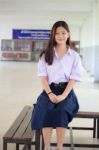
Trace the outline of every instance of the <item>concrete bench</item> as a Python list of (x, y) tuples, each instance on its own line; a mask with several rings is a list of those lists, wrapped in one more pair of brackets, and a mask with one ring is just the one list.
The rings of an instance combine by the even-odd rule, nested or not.
[[(39, 135), (40, 137), (39, 131), (36, 132), (31, 130), (31, 118), (32, 110), (33, 108), (29, 106), (25, 106), (20, 113), (16, 119), (6, 133), (3, 137), (3, 150), (8, 150), (8, 144), (11, 143), (15, 143), (16, 145), (16, 150), (19, 150), (20, 148), (21, 143), (23, 146), (24, 144), (24, 149), (26, 148), (27, 150), (31, 150), (31, 142), (33, 146), (34, 144), (35, 146), (35, 150), (40, 150), (40, 140), (39, 142), (40, 138)], [(32, 141), (33, 137), (35, 138), (35, 141)]]

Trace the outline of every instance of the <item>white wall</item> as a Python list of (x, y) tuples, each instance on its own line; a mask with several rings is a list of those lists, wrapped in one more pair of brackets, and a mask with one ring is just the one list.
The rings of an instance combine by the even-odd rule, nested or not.
[[(48, 22), (47, 26), (44, 26), (44, 25), (41, 20), (41, 23), (36, 20), (33, 20), (33, 18), (31, 19), (32, 18), (18, 17), (12, 16), (10, 17), (0, 17), (0, 41), (1, 43), (1, 39), (12, 39), (12, 30), (15, 29), (51, 29), (51, 28), (53, 24), (52, 22), (52, 24)], [(74, 40), (79, 41), (79, 28), (78, 28), (75, 26), (70, 26), (71, 36), (71, 40)], [(1, 44), (0, 42), (0, 46), (1, 48)]]
[(80, 41), (80, 28), (76, 26), (70, 26), (71, 38), (72, 41)]
[(99, 81), (99, 66), (98, 68), (99, 64), (99, 15), (98, 17), (99, 11), (99, 2), (97, 1), (96, 1), (93, 6), (93, 10), (86, 19), (81, 29), (80, 40), (81, 38), (81, 45), (83, 57), (83, 63), (85, 67), (90, 73), (92, 75), (94, 75), (94, 79), (95, 81)]

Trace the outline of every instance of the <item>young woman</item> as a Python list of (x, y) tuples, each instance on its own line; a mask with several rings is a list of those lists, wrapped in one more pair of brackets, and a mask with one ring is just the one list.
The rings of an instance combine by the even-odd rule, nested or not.
[(76, 82), (81, 80), (82, 72), (82, 67), (80, 58), (79, 54), (70, 48), (70, 31), (67, 23), (63, 21), (57, 21), (53, 26), (51, 32), (50, 38), (46, 49), (41, 53), (40, 58), (38, 64), (38, 76), (40, 77), (42, 86), (43, 87), (43, 91), (39, 96), (34, 110), (32, 115), (32, 119), (31, 123), (32, 129), (42, 129), (45, 147), (44, 150), (50, 150), (50, 146), (52, 129), (54, 128), (56, 129), (57, 139), (57, 150), (63, 150), (64, 137), (66, 133), (66, 128), (68, 127), (68, 123), (71, 121), (78, 111), (79, 107), (79, 106), (76, 95), (75, 94), (73, 88)]

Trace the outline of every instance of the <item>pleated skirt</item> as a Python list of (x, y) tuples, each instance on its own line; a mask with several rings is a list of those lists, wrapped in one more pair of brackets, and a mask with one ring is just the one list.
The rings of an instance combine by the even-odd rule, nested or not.
[[(42, 91), (42, 92), (37, 99), (37, 101), (33, 110), (32, 115), (31, 122), (31, 126), (32, 130), (35, 130), (47, 127), (54, 127), (52, 128), (60, 127), (67, 128), (69, 123), (70, 122), (71, 122), (74, 116), (75, 116), (79, 109), (79, 106), (77, 98), (73, 89), (72, 89), (68, 96), (62, 101), (57, 104), (51, 102), (48, 96), (45, 91)], [(57, 95), (62, 94), (66, 87), (68, 83), (65, 83), (65, 86), (63, 87), (50, 85), (50, 87), (53, 92), (53, 93)]]

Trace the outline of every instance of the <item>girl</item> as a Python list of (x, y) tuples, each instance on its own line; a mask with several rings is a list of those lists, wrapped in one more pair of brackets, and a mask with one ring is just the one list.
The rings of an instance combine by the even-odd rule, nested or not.
[(33, 130), (39, 129), (43, 129), (42, 130), (44, 141), (44, 146), (45, 144), (44, 150), (50, 150), (50, 146), (52, 129), (56, 127), (57, 141), (57, 150), (63, 150), (64, 137), (66, 132), (65, 132), (69, 122), (71, 121), (78, 111), (79, 107), (79, 106), (76, 95), (75, 94), (73, 88), (76, 82), (81, 80), (82, 72), (82, 67), (80, 58), (79, 54), (70, 48), (70, 31), (67, 23), (63, 21), (57, 21), (53, 26), (51, 32), (50, 38), (46, 49), (41, 53), (40, 58), (38, 64), (38, 76), (40, 77), (43, 90), (43, 92), (39, 95), (34, 111), (33, 110), (31, 125)]

